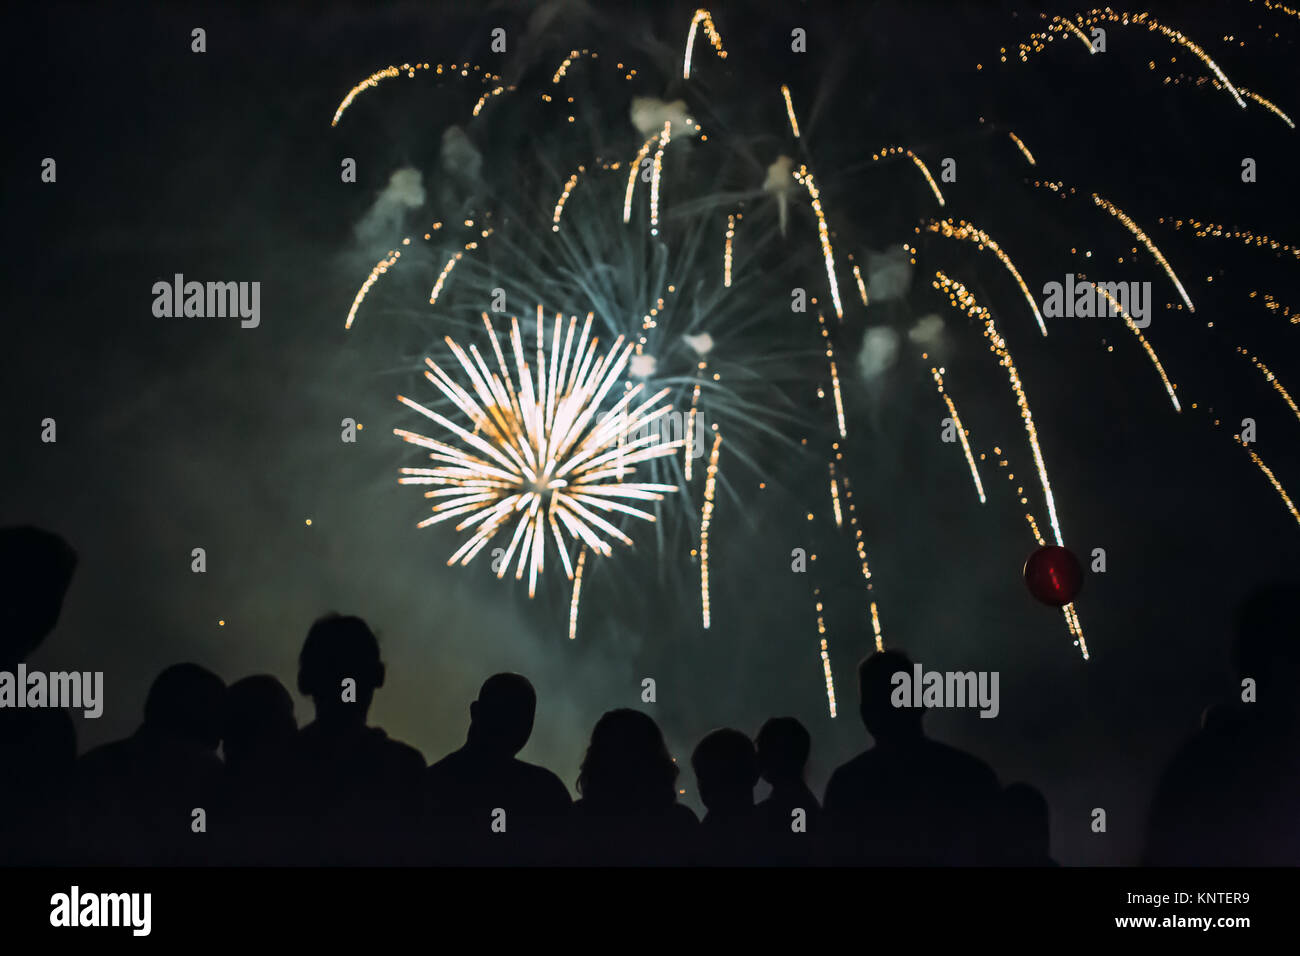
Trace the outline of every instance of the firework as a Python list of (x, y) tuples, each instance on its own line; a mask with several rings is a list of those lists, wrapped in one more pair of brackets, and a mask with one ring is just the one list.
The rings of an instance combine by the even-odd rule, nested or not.
[(926, 226), (927, 230), (949, 238), (973, 242), (981, 249), (986, 247), (990, 249), (1013, 277), (1030, 307), (1043, 336), (1047, 336), (1047, 330), (1040, 311), (1023, 278), (1011, 259), (991, 236), (973, 224), (962, 220), (956, 223), (949, 219), (944, 220), (931, 220)]
[(807, 188), (813, 210), (817, 218), (819, 234), (828, 281), (837, 317), (843, 319), (843, 312), (835, 273), (834, 256), (829, 235), (829, 230), (820, 200), (820, 195), (811, 173), (806, 166), (801, 166), (799, 171), (792, 173), (796, 181)]
[(1196, 311), (1183, 285), (1164, 256), (1147, 235), (1137, 224), (1112, 202), (1093, 192), (1092, 197), (1095, 204), (1104, 209), (1119, 220), (1152, 254), (1160, 264), (1177, 289), (1190, 311)]
[(1009, 136), (1024, 156), (1031, 166), (1037, 165), (1034, 156), (1022, 140), (1013, 132), (1009, 132)]
[(694, 45), (697, 29), (700, 24), (704, 25), (706, 33), (719, 58), (725, 59), (727, 54), (723, 47), (721, 38), (712, 20), (710, 12), (702, 8), (696, 10), (690, 25), (685, 50), (683, 62), (683, 79), (689, 79)]
[(968, 437), (951, 396), (946, 392), (942, 374), (944, 370), (932, 367), (930, 371), (940, 393), (944, 399), (949, 409), (953, 423), (969, 465), (974, 484), (982, 505), (987, 501), (977, 467), (969, 444)]
[(782, 84), (781, 91), (784, 99), (788, 117), (793, 136), (796, 138), (800, 137), (799, 129), (790, 92), (788, 86)]
[(699, 554), (701, 577), (701, 599), (703, 628), (707, 630), (711, 624), (709, 588), (709, 566), (708, 539), (714, 504), (714, 500), (719, 453), (723, 437), (719, 434), (715, 436), (707, 470), (703, 509), (701, 517)]
[(394, 434), (427, 450), (438, 468), (402, 468), (400, 483), (438, 485), (425, 496), (439, 501), (420, 528), (460, 516), (456, 531), (477, 528), (447, 562), (466, 565), (512, 521), (515, 529), (497, 573), (503, 578), (517, 548), (516, 581), (528, 570), (530, 598), (535, 594), (537, 576), (544, 571), (548, 527), (566, 576), (573, 577), (565, 536), (607, 557), (613, 550), (604, 535), (630, 545), (631, 539), (601, 514), (619, 513), (654, 522), (654, 515), (621, 501), (657, 501), (677, 486), (613, 480), (618, 468), (634, 471), (637, 463), (672, 454), (681, 442), (660, 442), (658, 433), (632, 437), (667, 411), (662, 392), (632, 408), (641, 386), (633, 387), (602, 415), (602, 402), (620, 380), (633, 347), (617, 340), (609, 352), (599, 356), (590, 314), (574, 347), (577, 316), (571, 318), (565, 336), (561, 316), (555, 319), (549, 362), (544, 351), (544, 322), (539, 308), (535, 369), (527, 363), (518, 319), (512, 319), (510, 339), (515, 362), (512, 374), (489, 316), (482, 314), (500, 373), (491, 373), (475, 345), (467, 352), (449, 337), (445, 341), (459, 362), (470, 388), (466, 390), (430, 358), (426, 375), (443, 397), (469, 420), (472, 431), (401, 395), (398, 400), (460, 438), (461, 447), (401, 429)]
[(1250, 355), (1245, 348), (1237, 348), (1238, 353), (1249, 358), (1252, 364), (1264, 375), (1266, 379), (1281, 396), (1296, 417), (1300, 420), (1300, 409), (1281, 382), (1267, 366), (1254, 355)]

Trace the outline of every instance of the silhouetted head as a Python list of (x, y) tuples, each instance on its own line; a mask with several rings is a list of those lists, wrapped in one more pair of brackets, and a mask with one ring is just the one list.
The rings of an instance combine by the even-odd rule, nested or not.
[(753, 806), (753, 789), (759, 778), (758, 757), (754, 744), (747, 735), (735, 729), (723, 728), (711, 732), (702, 739), (693, 753), (691, 760), (702, 802), (712, 812), (724, 812)]
[(77, 564), (76, 552), (58, 535), (30, 526), (0, 528), (0, 665), (13, 664), (24, 660), (44, 639), (57, 623), (63, 600)]
[(761, 776), (771, 784), (793, 783), (802, 780), (805, 766), (809, 757), (811, 745), (810, 735), (800, 721), (792, 717), (778, 717), (766, 721), (755, 739)]
[(654, 720), (644, 713), (629, 709), (617, 709), (605, 713), (594, 727), (589, 746), (580, 769), (577, 787), (587, 805), (605, 811), (632, 813), (665, 809), (676, 801), (676, 781), (679, 769), (669, 754), (662, 733)]
[(1009, 858), (1016, 860), (1043, 861), (1050, 857), (1049, 807), (1043, 794), (1036, 788), (1026, 783), (1015, 783), (1002, 790), (998, 800), (1005, 852)]
[(1236, 618), (1236, 632), (1232, 650), (1234, 666), (1240, 678), (1253, 678), (1260, 693), (1260, 704), (1295, 706), (1295, 696), (1300, 688), (1300, 583), (1286, 580), (1253, 591), (1238, 608)]
[(205, 668), (193, 663), (181, 663), (166, 668), (153, 682), (145, 701), (144, 726), (149, 731), (186, 740), (214, 751), (221, 742), (226, 688), (221, 678)]
[[(380, 657), (377, 639), (367, 624), (360, 617), (329, 614), (317, 620), (311, 627), (300, 654), (298, 680), (299, 691), (314, 700), (318, 722), (364, 724), (376, 688), (384, 684), (385, 669)], [(346, 680), (354, 681), (355, 685), (343, 685)]]
[(891, 698), (895, 692), (894, 674), (901, 671), (912, 677), (913, 663), (907, 655), (897, 650), (877, 651), (864, 659), (859, 667), (860, 715), (868, 731), (878, 743), (908, 740), (920, 735), (924, 708), (894, 707)]
[(272, 759), (287, 749), (297, 730), (292, 696), (277, 678), (269, 675), (256, 675), (240, 679), (227, 689), (223, 739), (223, 747), (227, 764), (233, 769), (264, 759)]
[(501, 673), (488, 678), (482, 686), (477, 699), (470, 704), (471, 722), (468, 741), (477, 748), (502, 756), (512, 757), (524, 747), (532, 732), (536, 707), (536, 695), (532, 684), (522, 675), (511, 673)]

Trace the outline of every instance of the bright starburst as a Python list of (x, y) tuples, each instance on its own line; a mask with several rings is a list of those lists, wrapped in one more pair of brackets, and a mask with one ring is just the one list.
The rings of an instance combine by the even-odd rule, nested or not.
[(465, 372), (468, 390), (427, 357), (425, 377), (469, 420), (468, 428), (400, 394), (397, 399), (458, 437), (458, 446), (398, 428), (393, 432), (406, 441), (428, 449), (437, 468), (402, 468), (399, 483), (439, 485), (425, 496), (438, 501), (420, 528), (458, 517), (457, 531), (474, 530), (447, 562), (467, 565), (499, 532), (514, 527), (496, 576), (503, 579), (517, 550), (516, 581), (528, 570), (530, 598), (535, 595), (537, 576), (544, 571), (548, 530), (567, 577), (575, 576), (568, 549), (575, 542), (608, 557), (612, 552), (609, 537), (631, 546), (632, 540), (606, 516), (629, 515), (654, 522), (654, 515), (623, 501), (660, 501), (677, 486), (629, 481), (638, 463), (674, 454), (683, 441), (663, 441), (654, 423), (672, 407), (663, 403), (667, 389), (634, 406), (645, 385), (632, 386), (605, 412), (601, 407), (622, 376), (634, 347), (619, 337), (608, 352), (598, 355), (598, 340), (590, 335), (593, 318), (589, 313), (574, 346), (579, 319), (572, 315), (565, 334), (563, 316), (556, 316), (549, 356), (545, 353), (545, 323), (538, 307), (535, 365), (527, 363), (518, 319), (512, 317), (510, 339), (514, 361), (513, 376), (488, 314), (482, 314), (500, 372), (491, 372), (475, 345), (465, 350), (448, 336), (444, 341)]

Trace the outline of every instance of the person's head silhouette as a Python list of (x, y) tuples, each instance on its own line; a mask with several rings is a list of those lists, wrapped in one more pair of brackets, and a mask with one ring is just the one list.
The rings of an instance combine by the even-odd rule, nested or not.
[(214, 751), (221, 744), (226, 688), (221, 678), (205, 668), (193, 663), (181, 663), (165, 668), (154, 681), (146, 697), (143, 728), (150, 733), (180, 739)]
[(775, 787), (800, 782), (810, 753), (811, 743), (810, 735), (800, 721), (793, 717), (778, 717), (766, 721), (757, 735), (756, 742), (760, 773), (763, 779)]
[(1236, 629), (1232, 649), (1233, 664), (1239, 678), (1252, 678), (1256, 683), (1259, 703), (1269, 708), (1295, 708), (1297, 694), (1300, 690), (1300, 628), (1297, 624), (1297, 610), (1300, 606), (1300, 583), (1286, 580), (1254, 590), (1239, 606), (1236, 616)]
[(269, 675), (254, 675), (242, 679), (229, 686), (227, 690), (223, 738), (223, 748), (227, 765), (234, 771), (265, 758), (274, 759), (287, 748), (297, 729), (292, 698), (289, 692), (277, 678)]
[(536, 695), (532, 684), (522, 675), (511, 673), (501, 673), (488, 678), (481, 687), (477, 700), (470, 704), (471, 723), (467, 742), (475, 749), (495, 756), (512, 757), (524, 747), (532, 732), (536, 706)]
[(892, 649), (873, 653), (863, 660), (859, 667), (860, 715), (867, 730), (878, 744), (904, 743), (922, 736), (923, 708), (894, 706), (892, 699), (895, 690), (894, 675), (901, 671), (912, 677), (913, 664), (909, 657), (900, 651)]
[(12, 665), (24, 660), (36, 649), (57, 623), (64, 598), (77, 564), (77, 555), (67, 542), (53, 533), (29, 526), (0, 528), (0, 666)]
[(315, 703), (317, 723), (335, 726), (364, 725), (376, 689), (384, 684), (385, 668), (380, 656), (377, 638), (360, 617), (331, 614), (319, 619), (312, 625), (299, 655), (298, 690)]
[(723, 728), (709, 733), (698, 744), (692, 755), (691, 761), (702, 801), (712, 814), (725, 814), (753, 807), (753, 789), (759, 777), (758, 758), (754, 745), (747, 735), (735, 729)]
[(675, 787), (679, 769), (669, 754), (662, 733), (653, 718), (639, 711), (624, 708), (606, 712), (595, 725), (587, 751), (580, 769), (577, 785), (585, 803), (600, 810), (632, 813), (662, 810), (675, 803), (677, 795)]

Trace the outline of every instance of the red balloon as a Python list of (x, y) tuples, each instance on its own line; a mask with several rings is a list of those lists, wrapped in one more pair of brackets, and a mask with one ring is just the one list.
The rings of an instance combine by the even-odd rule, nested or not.
[(1081, 566), (1074, 554), (1065, 547), (1053, 545), (1045, 545), (1034, 551), (1026, 561), (1023, 572), (1027, 587), (1036, 599), (1050, 606), (1059, 607), (1074, 601), (1082, 587), (1083, 575)]

